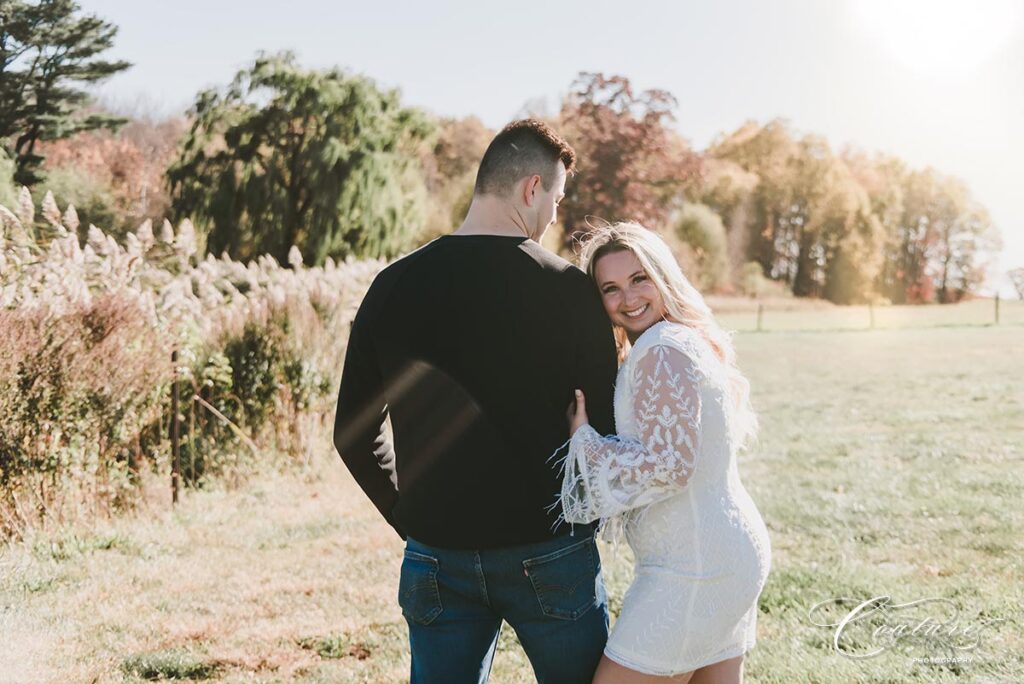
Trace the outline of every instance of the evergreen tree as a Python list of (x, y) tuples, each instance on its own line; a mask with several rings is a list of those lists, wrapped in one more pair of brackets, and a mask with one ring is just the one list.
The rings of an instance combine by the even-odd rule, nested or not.
[(34, 3), (17, 0), (0, 0), (0, 137), (16, 163), (15, 181), (29, 186), (40, 180), (39, 168), (43, 158), (36, 149), (38, 142), (68, 137), (80, 131), (120, 125), (124, 120), (101, 114), (81, 115), (81, 109), (89, 97), (80, 85), (95, 83), (129, 67), (129, 62), (98, 59), (99, 55), (112, 47), (117, 27), (94, 15), (81, 14), (79, 5), (72, 0), (44, 0)]

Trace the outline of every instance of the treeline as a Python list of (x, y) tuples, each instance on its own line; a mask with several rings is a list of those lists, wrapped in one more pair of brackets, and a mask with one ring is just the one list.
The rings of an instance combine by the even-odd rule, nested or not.
[[(13, 4), (25, 13), (47, 5), (52, 22), (69, 22), (91, 38), (78, 63), (61, 62), (48, 79), (28, 73), (27, 57), (60, 34), (10, 30), (17, 22), (0, 26), (0, 46), (22, 45), (22, 58), (1, 62), (0, 99), (22, 114), (0, 119), (0, 133), (13, 163), (0, 163), (1, 202), (14, 194), (12, 179), (30, 185), (38, 202), (48, 188), (76, 207), (84, 224), (97, 223), (118, 236), (147, 219), (193, 220), (201, 251), (246, 260), (268, 253), (284, 263), (293, 244), (307, 263), (322, 264), (328, 258), (391, 258), (457, 226), (470, 202), (476, 165), (492, 133), (476, 119), (440, 119), (402, 104), (399, 93), (341, 69), (307, 70), (290, 53), (262, 54), (227, 86), (201, 92), (185, 118), (160, 122), (134, 120), (114, 134), (118, 117), (78, 105), (82, 95), (64, 85), (68, 106), (53, 108), (63, 91), (43, 91), (52, 83), (93, 81), (129, 65), (99, 61), (96, 55), (109, 45), (116, 29), (94, 17), (88, 24), (71, 1)], [(929, 169), (914, 169), (895, 157), (849, 150), (834, 151), (822, 137), (797, 133), (783, 121), (747, 124), (698, 152), (676, 131), (676, 98), (661, 90), (636, 92), (625, 77), (581, 72), (555, 113), (542, 113), (577, 147), (580, 171), (569, 185), (554, 246), (570, 253), (579, 237), (603, 221), (636, 219), (665, 235), (695, 282), (705, 290), (757, 294), (768, 291), (823, 298), (839, 303), (884, 300), (902, 303), (955, 301), (977, 289), (1001, 243), (988, 215), (961, 181)], [(52, 124), (62, 117), (74, 125)]]
[(634, 92), (627, 78), (582, 73), (570, 90), (555, 123), (568, 134), (580, 153), (580, 170), (562, 207), (570, 239), (589, 230), (588, 215), (611, 220), (636, 218), (674, 240), (681, 259), (703, 288), (757, 294), (767, 281), (797, 296), (821, 297), (841, 304), (885, 299), (896, 303), (948, 302), (958, 300), (984, 283), (988, 263), (1000, 249), (1000, 238), (988, 214), (960, 180), (929, 169), (913, 169), (896, 157), (847, 149), (836, 153), (821, 136), (799, 135), (782, 120), (748, 124), (717, 139), (705, 152), (694, 152), (674, 130), (675, 99), (665, 91)]
[(881, 297), (897, 303), (946, 302), (957, 301), (984, 283), (988, 262), (1000, 249), (1000, 239), (985, 208), (973, 199), (964, 182), (929, 169), (912, 169), (896, 157), (845, 150), (835, 154), (824, 139), (811, 135), (797, 137), (784, 123), (776, 121), (764, 126), (749, 124), (717, 141), (708, 151), (700, 198), (719, 213), (727, 224), (734, 251), (756, 261), (767, 276), (786, 283), (794, 295), (823, 297), (840, 304)]

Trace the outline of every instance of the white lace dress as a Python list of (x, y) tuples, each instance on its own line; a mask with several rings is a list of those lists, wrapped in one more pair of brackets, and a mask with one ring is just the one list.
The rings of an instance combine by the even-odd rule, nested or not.
[(757, 601), (770, 569), (770, 543), (764, 522), (738, 476), (734, 418), (724, 370), (710, 347), (696, 331), (681, 324), (662, 321), (641, 334), (620, 368), (615, 389), (616, 436), (602, 436), (588, 425), (576, 431), (569, 443), (561, 500), (564, 519), (572, 523), (617, 519), (636, 558), (634, 581), (625, 594), (621, 613), (614, 625), (604, 654), (632, 670), (655, 675), (678, 674), (740, 655), (754, 646), (756, 638)]

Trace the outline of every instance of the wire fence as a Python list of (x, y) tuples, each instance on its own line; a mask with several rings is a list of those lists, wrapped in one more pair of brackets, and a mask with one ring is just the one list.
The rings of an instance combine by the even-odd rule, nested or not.
[(819, 331), (857, 331), (969, 326), (1024, 326), (1024, 301), (995, 298), (974, 300), (946, 305), (887, 305), (835, 306), (827, 303), (776, 299), (764, 301), (709, 297), (708, 301), (718, 321), (724, 328), (741, 332)]

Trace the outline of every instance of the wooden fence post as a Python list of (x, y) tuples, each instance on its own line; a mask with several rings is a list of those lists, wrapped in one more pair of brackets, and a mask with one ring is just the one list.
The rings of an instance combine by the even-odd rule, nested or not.
[(178, 352), (176, 348), (172, 353), (173, 375), (172, 392), (171, 447), (172, 451), (171, 476), (172, 504), (177, 504), (179, 496), (180, 476), (180, 434), (179, 411), (178, 370)]

